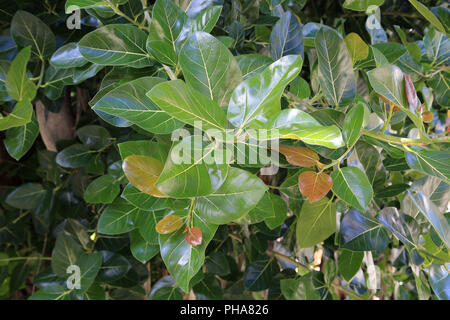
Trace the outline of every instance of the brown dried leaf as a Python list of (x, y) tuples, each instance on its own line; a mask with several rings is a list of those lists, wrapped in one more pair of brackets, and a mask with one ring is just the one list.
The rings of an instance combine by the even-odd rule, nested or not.
[(194, 227), (190, 229), (189, 230), (185, 237), (186, 242), (191, 245), (194, 246), (200, 245), (202, 242), (202, 233), (200, 229), (196, 227)]
[(279, 145), (279, 152), (283, 154), (288, 162), (294, 165), (304, 167), (311, 167), (319, 163), (319, 157), (317, 153), (309, 149), (302, 147), (296, 147), (283, 145)]
[(160, 234), (166, 234), (171, 233), (177, 230), (182, 227), (183, 223), (183, 221), (179, 216), (173, 215), (169, 215), (160, 220), (156, 225), (156, 231)]
[(302, 194), (307, 197), (310, 203), (318, 201), (324, 197), (331, 189), (333, 184), (332, 179), (328, 174), (322, 173), (318, 173), (311, 171), (307, 171), (299, 174), (299, 189)]

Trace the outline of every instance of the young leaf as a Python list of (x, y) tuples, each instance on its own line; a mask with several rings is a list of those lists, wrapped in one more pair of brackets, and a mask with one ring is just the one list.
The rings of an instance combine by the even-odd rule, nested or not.
[(318, 173), (311, 171), (305, 171), (299, 175), (298, 180), (299, 189), (302, 194), (307, 197), (310, 203), (316, 202), (325, 197), (327, 193), (332, 189), (333, 183), (332, 178), (328, 174), (324, 173)]
[[(203, 265), (205, 258), (205, 252), (206, 248), (216, 232), (218, 226), (213, 224), (208, 223), (196, 213), (195, 209), (192, 217), (194, 226), (202, 230), (202, 243), (196, 246), (192, 246), (185, 241), (185, 236), (182, 229), (180, 229), (174, 233), (163, 235), (162, 233), (159, 237), (161, 255), (169, 273), (174, 277), (179, 287), (185, 292), (189, 292), (189, 285), (190, 281)], [(179, 217), (186, 216), (186, 211), (176, 212), (174, 214), (181, 216)]]
[(136, 188), (145, 193), (153, 196), (163, 198), (167, 197), (167, 195), (160, 191), (155, 185), (155, 184), (163, 169), (163, 163), (156, 159), (150, 157), (138, 155), (130, 155), (123, 160), (122, 168), (124, 173), (127, 178)]
[(173, 232), (179, 229), (183, 226), (184, 222), (183, 221), (179, 216), (172, 214), (165, 217), (157, 223), (155, 227), (157, 232), (160, 234), (168, 234)]
[(196, 227), (193, 227), (188, 230), (185, 237), (185, 241), (189, 244), (193, 246), (197, 246), (201, 244), (202, 242), (202, 233), (200, 229)]
[(372, 199), (373, 195), (373, 189), (365, 174), (358, 167), (346, 167), (333, 172), (331, 175), (333, 181), (333, 185), (332, 189), (335, 194), (350, 205), (362, 211), (366, 211), (367, 206)]
[(194, 32), (186, 41), (179, 54), (179, 63), (183, 73), (186, 82), (189, 86), (218, 103), (219, 106), (227, 106), (233, 90), (242, 80), (241, 72), (239, 66), (231, 53), (219, 40), (207, 33), (203, 32)]
[(302, 248), (308, 248), (313, 246), (326, 239), (336, 231), (336, 207), (334, 203), (327, 198), (323, 198), (315, 203), (304, 202), (296, 225), (296, 229), (297, 241), (301, 249)]
[(294, 165), (304, 167), (311, 167), (320, 164), (319, 157), (317, 153), (307, 148), (301, 147), (295, 147), (284, 145), (279, 145), (279, 152), (283, 154), (288, 162)]
[(345, 42), (352, 58), (353, 63), (366, 59), (369, 55), (369, 49), (368, 45), (364, 42), (358, 34), (352, 32), (348, 34), (345, 38)]

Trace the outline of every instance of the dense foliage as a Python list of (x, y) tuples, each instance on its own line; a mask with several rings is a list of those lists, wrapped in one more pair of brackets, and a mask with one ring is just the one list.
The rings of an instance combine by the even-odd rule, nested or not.
[[(0, 299), (450, 299), (450, 184), (450, 103), (449, 42), (450, 13), (447, 1), (417, 0), (163, 0), (78, 0), (12, 1), (0, 0), (0, 127), (2, 131), (0, 207)], [(80, 287), (75, 285), (78, 267)]]

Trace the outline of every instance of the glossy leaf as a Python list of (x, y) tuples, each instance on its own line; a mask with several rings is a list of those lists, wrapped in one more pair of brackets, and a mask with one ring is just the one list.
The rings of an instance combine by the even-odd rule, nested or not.
[(309, 248), (319, 243), (327, 238), (336, 231), (336, 206), (327, 198), (323, 198), (315, 203), (304, 202), (296, 225), (297, 242), (301, 248)]
[(353, 145), (357, 140), (361, 134), (361, 130), (363, 126), (364, 116), (365, 110), (362, 104), (358, 103), (352, 107), (345, 117), (344, 123), (344, 127), (342, 132), (344, 139), (349, 147)]
[(177, 143), (174, 144), (162, 171), (156, 183), (156, 187), (165, 194), (178, 198), (188, 198), (200, 196), (206, 196), (215, 192), (225, 181), (228, 171), (228, 164), (221, 158), (221, 163), (215, 163), (215, 149), (214, 144), (204, 145), (200, 136), (190, 136)]
[(280, 288), (282, 293), (287, 300), (320, 300), (320, 296), (319, 293), (314, 286), (311, 275), (307, 275), (296, 279), (282, 279), (280, 282)]
[(50, 64), (58, 68), (65, 68), (65, 69), (83, 66), (89, 62), (81, 55), (77, 43), (72, 42), (66, 44), (55, 51), (50, 59)]
[(352, 102), (356, 93), (356, 79), (352, 64), (352, 59), (344, 40), (338, 32), (332, 29), (322, 29), (316, 33), (315, 41), (318, 57), (318, 75), (321, 89), (324, 94), (326, 99), (329, 104), (338, 107), (346, 106)]
[(130, 232), (130, 249), (133, 255), (136, 259), (142, 263), (145, 263), (155, 256), (159, 251), (159, 246), (157, 243), (156, 245), (146, 241), (142, 236), (138, 230), (134, 230)]
[(200, 216), (210, 223), (219, 224), (225, 224), (240, 218), (255, 207), (263, 196), (268, 187), (264, 185), (261, 179), (243, 170), (235, 168), (230, 168), (224, 182), (214, 193), (207, 196), (197, 198), (196, 203), (196, 208)]
[(238, 64), (231, 53), (219, 40), (205, 32), (196, 32), (187, 39), (179, 54), (179, 61), (186, 83), (198, 92), (202, 93), (214, 101), (220, 106), (227, 106), (231, 95), (234, 89), (242, 80), (241, 72)]
[(358, 11), (365, 11), (371, 6), (381, 6), (384, 2), (384, 0), (345, 0), (344, 4), (343, 5), (344, 8), (353, 10)]
[(385, 250), (389, 240), (387, 232), (379, 222), (367, 214), (362, 213), (355, 209), (350, 209), (344, 216), (341, 222), (340, 229), (340, 243), (341, 247), (354, 251), (370, 251), (374, 250), (379, 253), (383, 252)]
[[(78, 46), (80, 52), (85, 59), (93, 63), (100, 65), (111, 65), (115, 66), (124, 65), (130, 66), (136, 68), (140, 68), (152, 65), (149, 54), (145, 51), (146, 34), (141, 30), (134, 26), (126, 24), (110, 24), (97, 29), (87, 34), (79, 41)], [(121, 42), (116, 40), (121, 38)]]
[(361, 170), (356, 167), (346, 167), (333, 172), (331, 175), (333, 181), (333, 185), (332, 189), (335, 194), (350, 205), (362, 211), (365, 211), (373, 196), (373, 189), (365, 174)]
[(320, 200), (327, 195), (327, 194), (331, 189), (333, 185), (332, 178), (327, 174), (323, 172), (322, 173), (318, 173), (311, 171), (305, 171), (299, 175), (298, 180), (299, 189), (302, 194), (307, 197), (310, 203), (316, 202)]
[(279, 272), (279, 268), (275, 261), (266, 257), (262, 256), (261, 258), (255, 261), (246, 268), (244, 275), (244, 285), (247, 290), (252, 291), (261, 291), (267, 289), (270, 285), (273, 277)]
[(108, 205), (102, 213), (98, 222), (97, 230), (100, 233), (111, 235), (122, 234), (130, 231), (136, 228), (136, 222), (142, 212), (139, 208), (135, 207), (124, 200), (118, 197), (112, 204)]
[(270, 47), (272, 59), (277, 60), (287, 55), (300, 55), (303, 60), (304, 54), (304, 48), (302, 26), (299, 18), (292, 12), (289, 10), (280, 15), (279, 19), (272, 30), (270, 38)]
[(52, 262), (51, 264), (53, 272), (62, 277), (66, 277), (67, 273), (66, 271), (69, 266), (75, 265), (77, 261), (81, 256), (83, 252), (83, 249), (79, 243), (70, 236), (65, 234), (60, 234), (57, 239), (52, 254)]
[(6, 149), (11, 157), (18, 161), (21, 158), (30, 150), (39, 134), (39, 125), (35, 116), (33, 112), (33, 114), (30, 122), (22, 126), (18, 127), (11, 128), (6, 131), (6, 136), (4, 142)]
[(16, 188), (10, 193), (8, 195), (5, 201), (7, 204), (15, 208), (24, 209), (32, 209), (36, 207), (39, 203), (43, 196), (46, 191), (41, 184), (35, 183), (28, 183)]
[(80, 144), (74, 144), (64, 149), (56, 155), (56, 160), (57, 164), (63, 167), (70, 168), (77, 168), (85, 166), (90, 160), (93, 156), (92, 152), (87, 146)]
[[(192, 246), (185, 241), (185, 235), (181, 228), (177, 232), (165, 235), (160, 235), (159, 239), (161, 255), (166, 266), (169, 272), (176, 280), (178, 285), (184, 292), (188, 292), (189, 288), (189, 283), (192, 278), (200, 269), (204, 262), (205, 256), (205, 249), (213, 237), (217, 229), (217, 225), (210, 224), (208, 223), (194, 211), (193, 214), (193, 225), (202, 231), (203, 237), (201, 245), (196, 246)], [(173, 213), (182, 216), (186, 216), (186, 211)]]
[(264, 55), (258, 54), (242, 54), (244, 55), (239, 55), (235, 57), (241, 71), (243, 80), (253, 77), (261, 73), (267, 67), (272, 63), (273, 63), (273, 59)]
[(174, 81), (165, 82), (155, 86), (146, 94), (158, 107), (166, 112), (170, 115), (179, 120), (194, 126), (199, 123), (203, 126), (204, 130), (209, 129), (223, 130), (227, 128), (227, 121), (224, 113), (217, 103), (211, 100), (206, 96), (196, 91), (191, 89), (181, 80), (172, 80)]
[(297, 76), (301, 69), (302, 65), (302, 60), (300, 56), (296, 55), (290, 55), (282, 58), (273, 63), (258, 75), (243, 81), (242, 83), (237, 86), (233, 93), (229, 104), (227, 118), (235, 127), (244, 128), (250, 126), (263, 126), (274, 116), (280, 111), (280, 98), (286, 86)]
[(412, 150), (411, 148), (410, 152), (406, 153), (406, 160), (410, 168), (414, 169), (429, 175), (435, 176), (449, 183), (450, 181), (450, 168), (448, 164), (450, 160), (450, 154), (449, 152), (433, 150)]
[(188, 230), (185, 237), (185, 241), (189, 244), (193, 246), (197, 246), (201, 244), (202, 242), (202, 233), (200, 229), (196, 227), (193, 227)]

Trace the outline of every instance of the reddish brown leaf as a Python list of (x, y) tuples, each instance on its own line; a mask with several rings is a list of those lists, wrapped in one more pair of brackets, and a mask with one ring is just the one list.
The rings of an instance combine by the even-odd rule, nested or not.
[(200, 245), (202, 242), (202, 233), (200, 229), (196, 227), (194, 227), (190, 229), (189, 230), (185, 237), (186, 242), (191, 245), (194, 246)]
[(307, 171), (299, 174), (299, 189), (302, 194), (307, 197), (310, 203), (318, 201), (324, 197), (331, 189), (333, 184), (332, 179), (328, 174), (322, 173), (318, 173), (311, 171)]
[(406, 73), (404, 77), (405, 79), (405, 89), (407, 97), (409, 103), (412, 108), (416, 108), (416, 107), (418, 103), (418, 99), (416, 91), (413, 83), (410, 77), (409, 77)]
[(433, 119), (433, 113), (429, 111), (426, 111), (422, 113), (423, 122), (427, 123), (431, 123)]
[(173, 215), (169, 215), (160, 220), (156, 225), (156, 231), (160, 234), (166, 234), (171, 233), (177, 230), (182, 227), (183, 223), (183, 221), (179, 216)]
[(279, 145), (279, 152), (283, 154), (288, 162), (294, 165), (304, 167), (311, 167), (319, 163), (319, 157), (317, 153), (309, 149), (302, 147), (296, 147), (283, 145)]

